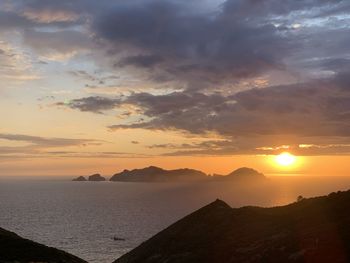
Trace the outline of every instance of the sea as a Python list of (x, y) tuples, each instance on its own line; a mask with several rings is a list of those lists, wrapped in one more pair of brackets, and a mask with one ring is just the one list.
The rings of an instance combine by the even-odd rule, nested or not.
[(298, 196), (309, 197), (328, 194), (337, 191), (350, 189), (350, 177), (341, 177), (291, 176), (271, 176), (264, 182), (251, 182), (229, 183), (225, 182), (177, 183), (138, 183), (116, 182), (72, 182), (67, 179), (52, 179), (40, 178), (32, 179), (28, 178), (14, 179), (9, 177), (0, 179), (0, 227), (13, 231), (21, 236), (43, 244), (61, 249), (80, 257), (91, 263), (110, 263), (148, 239), (158, 232), (190, 213), (219, 198), (233, 207), (250, 206), (258, 206), (267, 207), (284, 205), (290, 203), (295, 202)]

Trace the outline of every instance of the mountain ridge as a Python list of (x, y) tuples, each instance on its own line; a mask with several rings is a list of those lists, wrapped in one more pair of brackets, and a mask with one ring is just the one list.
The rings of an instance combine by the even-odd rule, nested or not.
[(329, 262), (342, 263), (349, 262), (350, 256), (350, 191), (333, 193), (327, 196), (305, 199), (285, 206), (268, 208), (254, 207), (231, 208), (223, 201), (217, 200), (185, 217), (157, 234), (133, 250), (118, 259), (113, 263), (136, 263), (140, 262), (151, 263), (167, 262), (172, 263), (188, 263), (192, 262), (213, 263), (220, 262), (234, 263), (249, 262), (253, 263), (264, 262), (274, 263), (281, 262)]

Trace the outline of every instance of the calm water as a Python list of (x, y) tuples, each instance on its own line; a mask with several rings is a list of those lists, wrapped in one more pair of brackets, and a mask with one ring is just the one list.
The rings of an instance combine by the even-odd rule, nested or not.
[[(239, 185), (223, 183), (177, 184), (118, 183), (108, 182), (99, 183), (91, 182), (37, 181), (20, 181), (0, 180), (0, 226), (6, 229), (14, 231), (22, 236), (50, 246), (56, 247), (67, 251), (93, 263), (111, 262), (167, 226), (198, 208), (218, 198), (222, 199), (234, 207), (246, 205), (272, 206), (285, 204), (295, 201), (298, 195), (311, 196), (326, 194), (333, 191), (350, 189), (350, 178), (346, 177), (321, 178), (293, 177), (276, 177), (263, 184), (251, 184)], [(113, 241), (114, 236), (125, 238), (125, 241)]]

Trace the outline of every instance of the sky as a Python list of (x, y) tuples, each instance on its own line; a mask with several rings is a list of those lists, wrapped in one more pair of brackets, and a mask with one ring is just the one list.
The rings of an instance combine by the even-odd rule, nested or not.
[[(137, 168), (152, 165), (168, 168), (188, 167), (202, 170), (208, 173), (227, 173), (241, 166), (253, 167), (265, 173), (346, 175), (350, 168), (350, 3), (346, 0), (167, 0), (77, 0), (73, 1), (65, 0), (0, 0), (0, 175), (81, 175), (99, 172), (109, 175), (124, 169)], [(270, 157), (285, 151), (297, 155), (297, 165), (283, 168), (274, 164)]]

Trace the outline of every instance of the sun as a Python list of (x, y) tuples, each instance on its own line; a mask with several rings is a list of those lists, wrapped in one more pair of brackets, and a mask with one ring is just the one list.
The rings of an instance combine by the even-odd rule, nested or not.
[(280, 154), (276, 156), (275, 155), (275, 160), (278, 165), (287, 167), (293, 165), (296, 161), (296, 156), (293, 155), (287, 152), (284, 152)]

